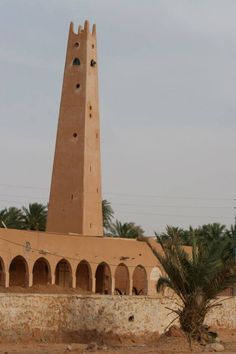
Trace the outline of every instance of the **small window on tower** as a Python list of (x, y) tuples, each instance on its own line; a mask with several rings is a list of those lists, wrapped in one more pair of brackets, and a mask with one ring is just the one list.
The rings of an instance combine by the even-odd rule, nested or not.
[(75, 58), (73, 61), (73, 65), (78, 65), (79, 66), (80, 65), (80, 61), (79, 58)]
[(79, 43), (77, 41), (74, 45), (75, 48), (78, 48), (79, 47)]
[(90, 63), (91, 67), (95, 67), (96, 66), (96, 62), (93, 58)]

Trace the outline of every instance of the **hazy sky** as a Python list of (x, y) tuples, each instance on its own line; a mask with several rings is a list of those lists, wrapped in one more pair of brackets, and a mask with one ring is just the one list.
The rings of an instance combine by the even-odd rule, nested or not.
[(77, 25), (87, 19), (96, 24), (98, 34), (102, 168), (103, 197), (112, 202), (117, 218), (123, 221), (133, 221), (143, 226), (147, 234), (153, 234), (153, 230), (162, 231), (167, 224), (185, 227), (214, 222), (220, 222), (229, 225), (234, 222), (234, 199), (236, 195), (236, 39), (236, 0), (230, 0), (71, 0), (0, 0), (0, 204), (0, 208), (13, 205), (18, 206), (27, 205), (30, 201), (47, 202), (49, 191), (69, 22), (73, 21)]

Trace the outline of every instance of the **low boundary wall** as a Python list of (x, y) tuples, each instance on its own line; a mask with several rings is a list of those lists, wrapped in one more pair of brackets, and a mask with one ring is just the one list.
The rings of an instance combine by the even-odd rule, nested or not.
[[(126, 296), (92, 295), (86, 296), (82, 295), (26, 294), (0, 294), (0, 341), (10, 341), (8, 342), (33, 340), (38, 341), (55, 341), (68, 340), (79, 341), (82, 334), (90, 333), (113, 335), (119, 336), (126, 335), (145, 336), (150, 334), (153, 335), (158, 332), (161, 334), (176, 315), (166, 308), (175, 308), (176, 299), (166, 298), (154, 298), (143, 296), (136, 297)], [(236, 298), (231, 298), (222, 302), (222, 306), (213, 309), (207, 318), (206, 322), (211, 325), (228, 328), (236, 328)]]

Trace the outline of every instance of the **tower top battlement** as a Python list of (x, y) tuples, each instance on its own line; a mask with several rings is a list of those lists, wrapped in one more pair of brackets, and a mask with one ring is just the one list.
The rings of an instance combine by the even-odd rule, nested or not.
[(84, 25), (84, 27), (83, 28), (80, 24), (78, 27), (78, 32), (77, 34), (74, 30), (74, 23), (72, 22), (70, 22), (70, 27), (69, 32), (75, 35), (79, 35), (83, 33), (89, 34), (89, 33), (92, 35), (96, 36), (96, 24), (93, 24), (92, 28), (92, 32), (90, 33), (90, 24), (88, 20), (85, 20)]

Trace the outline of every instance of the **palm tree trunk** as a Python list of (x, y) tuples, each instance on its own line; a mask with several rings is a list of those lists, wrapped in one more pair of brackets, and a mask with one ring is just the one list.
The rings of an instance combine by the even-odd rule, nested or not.
[(191, 303), (187, 304), (185, 304), (184, 308), (181, 310), (179, 318), (181, 327), (186, 334), (191, 338), (193, 339), (200, 340), (206, 337), (207, 335), (207, 328), (203, 325), (207, 310), (205, 305), (202, 305), (200, 309), (199, 306), (195, 306)]

